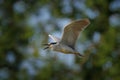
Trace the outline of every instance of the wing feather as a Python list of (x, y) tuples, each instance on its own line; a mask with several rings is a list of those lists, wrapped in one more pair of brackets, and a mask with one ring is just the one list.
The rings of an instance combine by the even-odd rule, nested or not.
[(77, 20), (72, 22), (66, 26), (65, 26), (62, 38), (60, 42), (61, 43), (65, 44), (73, 48), (74, 48), (75, 43), (81, 31), (85, 29), (90, 23), (91, 22), (87, 19), (83, 19), (81, 20)]
[(56, 42), (60, 42), (60, 39), (57, 37), (53, 36), (49, 34), (48, 36)]

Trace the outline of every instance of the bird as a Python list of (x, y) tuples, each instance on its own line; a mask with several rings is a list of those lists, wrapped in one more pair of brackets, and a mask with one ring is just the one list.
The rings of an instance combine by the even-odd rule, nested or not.
[(53, 39), (55, 42), (50, 42), (52, 43), (43, 44), (47, 47), (44, 48), (44, 50), (49, 49), (54, 51), (61, 52), (65, 54), (74, 54), (80, 56), (84, 56), (78, 52), (75, 47), (76, 41), (77, 40), (79, 35), (90, 23), (89, 19), (85, 18), (86, 19), (81, 19), (73, 21), (64, 27), (64, 29), (63, 34), (61, 39), (52, 35), (49, 34), (49, 37)]

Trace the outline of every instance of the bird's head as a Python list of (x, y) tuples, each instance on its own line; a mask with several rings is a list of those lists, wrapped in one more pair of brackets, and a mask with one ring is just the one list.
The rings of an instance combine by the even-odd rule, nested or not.
[(44, 44), (46, 47), (45, 46), (44, 50), (47, 49), (52, 48), (55, 44), (56, 46), (57, 42), (54, 42), (50, 43)]

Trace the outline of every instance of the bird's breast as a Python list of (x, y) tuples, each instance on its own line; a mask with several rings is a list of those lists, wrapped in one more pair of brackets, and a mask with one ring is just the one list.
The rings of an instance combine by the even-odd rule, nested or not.
[(59, 45), (55, 46), (53, 50), (56, 51), (61, 52), (67, 54), (71, 54), (75, 52), (73, 49), (66, 45)]

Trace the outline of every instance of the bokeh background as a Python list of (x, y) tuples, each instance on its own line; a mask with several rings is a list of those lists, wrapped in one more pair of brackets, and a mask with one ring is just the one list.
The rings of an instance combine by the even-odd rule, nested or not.
[[(0, 0), (0, 80), (120, 80), (120, 0)], [(44, 47), (42, 44), (52, 41), (52, 40), (48, 38), (48, 34), (51, 34), (61, 38), (62, 34), (62, 31), (65, 25), (66, 25), (73, 20), (81, 19), (88, 18), (91, 23), (80, 36), (76, 43), (76, 47), (79, 52), (85, 56), (84, 58), (80, 58), (74, 55), (70, 54), (64, 54), (48, 50), (44, 51), (43, 49)]]

